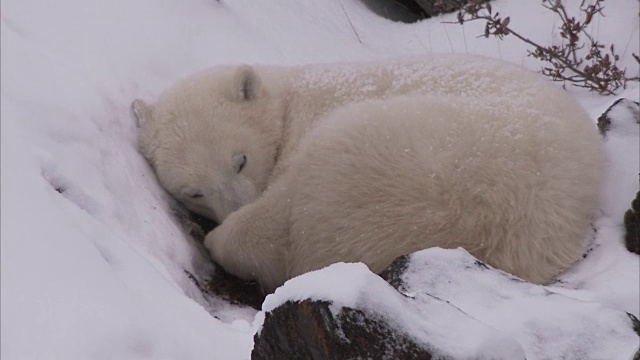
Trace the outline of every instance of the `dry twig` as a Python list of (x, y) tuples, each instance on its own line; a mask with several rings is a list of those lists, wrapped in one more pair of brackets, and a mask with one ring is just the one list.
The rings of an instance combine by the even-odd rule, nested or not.
[[(481, 20), (486, 21), (483, 37), (495, 36), (501, 39), (506, 36), (511, 35), (533, 47), (533, 51), (529, 50), (528, 55), (543, 61), (549, 65), (542, 66), (541, 73), (551, 78), (555, 81), (560, 81), (608, 95), (613, 94), (621, 87), (625, 89), (627, 81), (640, 81), (638, 76), (630, 78), (626, 76), (626, 69), (620, 69), (617, 65), (620, 58), (613, 45), (605, 46), (592, 37), (586, 30), (595, 16), (603, 16), (603, 0), (596, 0), (588, 5), (586, 0), (581, 1), (580, 10), (584, 18), (580, 20), (568, 14), (562, 0), (542, 0), (542, 6), (559, 16), (561, 23), (559, 35), (566, 40), (562, 45), (542, 46), (517, 32), (510, 26), (510, 17), (502, 17), (498, 11), (494, 13), (490, 4), (480, 0), (472, 0), (459, 11), (457, 17), (458, 23), (463, 24), (468, 21)], [(640, 64), (640, 56), (632, 54), (633, 58)]]

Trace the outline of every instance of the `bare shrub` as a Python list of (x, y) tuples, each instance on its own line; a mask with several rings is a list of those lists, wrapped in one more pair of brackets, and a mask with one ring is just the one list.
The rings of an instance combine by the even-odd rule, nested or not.
[[(620, 87), (625, 88), (628, 81), (639, 81), (640, 77), (626, 77), (626, 70), (618, 67), (620, 56), (616, 53), (614, 45), (603, 45), (586, 31), (596, 16), (603, 16), (604, 0), (596, 0), (588, 3), (587, 0), (582, 1), (579, 8), (581, 15), (580, 20), (568, 13), (562, 0), (542, 0), (542, 6), (555, 14), (560, 19), (559, 34), (565, 41), (560, 45), (541, 45), (515, 31), (511, 25), (510, 17), (502, 17), (498, 11), (494, 13), (490, 3), (479, 0), (472, 0), (458, 12), (457, 21), (461, 25), (469, 21), (482, 20), (486, 21), (484, 32), (481, 36), (487, 37), (494, 36), (501, 39), (510, 34), (534, 48), (528, 51), (528, 55), (545, 62), (541, 70), (542, 74), (555, 80), (581, 87), (607, 95), (614, 94)], [(632, 54), (633, 58), (640, 64), (640, 56)]]

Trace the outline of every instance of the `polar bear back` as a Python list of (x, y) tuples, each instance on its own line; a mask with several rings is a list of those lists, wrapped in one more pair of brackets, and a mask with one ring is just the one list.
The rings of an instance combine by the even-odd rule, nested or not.
[(293, 68), (267, 67), (256, 67), (257, 72), (265, 76), (265, 84), (273, 83), (282, 85), (282, 79), (287, 79), (283, 89), (290, 92), (287, 98), (288, 127), (283, 143), (283, 158), (296, 151), (299, 143), (316, 122), (329, 112), (347, 104), (369, 100), (380, 100), (401, 95), (453, 96), (461, 99), (478, 98), (500, 99), (501, 103), (516, 109), (527, 109), (535, 105), (538, 111), (547, 113), (567, 112), (557, 117), (562, 118), (572, 113), (582, 113), (582, 109), (560, 89), (554, 87), (537, 75), (514, 65), (493, 59), (475, 56), (451, 54), (442, 54), (425, 57), (407, 58), (381, 62), (365, 62), (307, 65)]
[[(542, 105), (530, 100), (528, 104), (505, 103), (505, 98), (397, 97), (379, 101), (369, 101), (347, 106), (330, 114), (310, 132), (292, 166), (299, 185), (292, 198), (291, 224), (288, 275), (293, 276), (328, 265), (336, 260), (365, 262), (375, 273), (381, 271), (398, 256), (432, 246), (448, 248), (462, 247), (489, 264), (536, 283), (545, 283), (578, 259), (583, 252), (586, 231), (597, 200), (602, 173), (599, 141), (591, 123), (582, 111), (553, 115)], [(573, 102), (564, 95), (563, 99), (571, 107)]]

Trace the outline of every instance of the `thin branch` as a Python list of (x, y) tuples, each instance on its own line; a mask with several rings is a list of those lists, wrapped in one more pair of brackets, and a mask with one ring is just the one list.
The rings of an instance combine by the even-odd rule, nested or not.
[[(602, 4), (603, 0), (595, 0), (590, 5), (585, 5), (587, 1), (583, 0), (580, 5), (580, 11), (584, 16), (584, 21), (577, 20), (567, 12), (562, 0), (542, 0), (542, 6), (556, 14), (561, 21), (560, 36), (568, 41), (560, 45), (543, 46), (522, 35), (509, 26), (510, 22), (510, 17), (501, 17), (498, 12), (494, 13), (490, 4), (477, 0), (472, 0), (458, 12), (457, 23), (462, 24), (468, 21), (482, 20), (486, 22), (483, 37), (496, 36), (499, 40), (510, 34), (534, 48), (527, 54), (551, 65), (541, 69), (542, 74), (550, 77), (555, 81), (569, 82), (576, 86), (581, 87), (604, 94), (613, 94), (619, 87), (626, 87), (627, 81), (639, 81), (638, 77), (627, 78), (625, 74), (626, 69), (618, 69), (617, 64), (620, 57), (616, 53), (613, 45), (608, 46), (608, 52), (604, 46), (596, 41), (586, 30), (594, 17), (599, 15), (604, 17)], [(635, 60), (640, 64), (640, 59), (636, 54), (632, 54)], [(587, 42), (580, 42), (580, 36), (587, 38)], [(584, 57), (578, 53), (585, 51), (589, 51)]]

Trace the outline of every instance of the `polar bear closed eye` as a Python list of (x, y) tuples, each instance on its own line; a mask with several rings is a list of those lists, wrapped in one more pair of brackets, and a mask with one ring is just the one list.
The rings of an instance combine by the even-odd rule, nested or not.
[(140, 149), (152, 165), (162, 186), (192, 210), (222, 223), (206, 236), (205, 244), (215, 261), (240, 278), (257, 280), (270, 291), (291, 277), (340, 261), (362, 261), (377, 273), (386, 267), (395, 257), (429, 247), (463, 247), (484, 262), (535, 283), (546, 283), (582, 256), (592, 214), (597, 209), (602, 172), (602, 156), (599, 138), (589, 118), (571, 97), (539, 77), (513, 65), (478, 57), (450, 55), (388, 62), (312, 65), (291, 68), (268, 66), (217, 67), (182, 81), (150, 106), (138, 100), (133, 105), (141, 126)]

